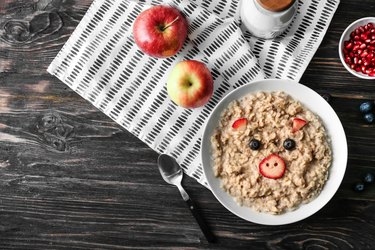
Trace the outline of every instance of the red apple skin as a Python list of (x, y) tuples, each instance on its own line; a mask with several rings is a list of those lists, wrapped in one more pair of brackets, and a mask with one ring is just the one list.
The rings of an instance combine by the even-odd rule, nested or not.
[(136, 44), (144, 53), (156, 58), (166, 58), (175, 55), (182, 47), (187, 36), (188, 25), (184, 16), (175, 8), (163, 5), (157, 5), (159, 6), (152, 7), (144, 11), (137, 17), (133, 26), (133, 33)]
[(182, 107), (187, 108), (197, 108), (202, 106), (206, 104), (212, 96), (214, 87), (213, 85), (214, 83), (212, 76), (209, 70), (204, 63), (194, 60), (188, 60), (180, 62), (174, 67), (169, 75), (167, 83), (167, 90), (168, 94), (173, 102)]

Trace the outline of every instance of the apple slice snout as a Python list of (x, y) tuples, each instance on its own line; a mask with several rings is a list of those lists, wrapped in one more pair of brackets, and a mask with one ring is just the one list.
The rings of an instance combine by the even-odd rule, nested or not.
[(262, 160), (259, 165), (259, 171), (261, 174), (263, 176), (270, 179), (278, 179), (282, 177), (284, 175), (286, 167), (284, 160), (278, 155), (276, 154), (272, 154)]

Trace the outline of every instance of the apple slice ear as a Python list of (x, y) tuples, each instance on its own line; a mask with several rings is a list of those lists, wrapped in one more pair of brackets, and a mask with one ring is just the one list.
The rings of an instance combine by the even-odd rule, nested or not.
[(300, 130), (301, 129), (307, 124), (307, 121), (304, 120), (300, 118), (295, 117), (293, 118), (292, 119), (292, 131), (293, 133)]
[(246, 129), (246, 126), (248, 122), (246, 118), (240, 118), (233, 122), (232, 127), (234, 129), (238, 130), (242, 130)]

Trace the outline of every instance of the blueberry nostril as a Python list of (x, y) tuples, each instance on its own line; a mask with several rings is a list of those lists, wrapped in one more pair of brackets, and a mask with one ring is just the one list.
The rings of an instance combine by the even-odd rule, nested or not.
[(275, 168), (277, 165), (278, 167), (278, 163), (274, 163)]

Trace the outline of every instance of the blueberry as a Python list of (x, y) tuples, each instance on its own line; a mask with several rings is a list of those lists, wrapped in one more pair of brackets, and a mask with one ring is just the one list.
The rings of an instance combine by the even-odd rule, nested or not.
[(260, 148), (261, 144), (259, 140), (255, 139), (252, 139), (249, 144), (249, 145), (252, 150), (256, 150)]
[(283, 145), (286, 150), (293, 150), (295, 148), (296, 144), (294, 140), (289, 138), (285, 140), (283, 144)]
[(326, 102), (330, 102), (332, 98), (332, 96), (330, 94), (326, 93), (320, 95), (323, 97), (324, 100), (325, 98)]
[(370, 101), (366, 101), (368, 102), (365, 102), (361, 104), (359, 110), (360, 108), (360, 112), (365, 114), (370, 112), (372, 111), (374, 107), (374, 103)]
[(375, 178), (373, 174), (371, 173), (366, 173), (363, 177), (363, 182), (368, 183), (366, 184), (370, 184), (374, 182)]
[(353, 186), (353, 190), (357, 192), (361, 192), (364, 191), (365, 186), (363, 182), (356, 182)]
[(374, 122), (375, 118), (375, 115), (372, 113), (368, 113), (364, 115), (364, 120), (368, 123), (370, 124)]

